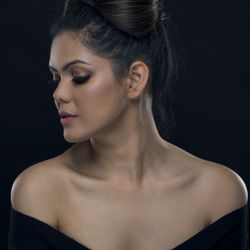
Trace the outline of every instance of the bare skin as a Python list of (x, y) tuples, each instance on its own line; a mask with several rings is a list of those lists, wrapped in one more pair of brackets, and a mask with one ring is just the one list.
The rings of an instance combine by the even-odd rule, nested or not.
[[(204, 186), (206, 168), (206, 164), (193, 156), (179, 149), (172, 144), (168, 144), (164, 151), (172, 155), (165, 157), (172, 162), (171, 166), (165, 165), (164, 171), (164, 163), (160, 163), (162, 168), (145, 178), (141, 186), (130, 184), (126, 179), (114, 179), (100, 176), (99, 172), (90, 176), (88, 172), (88, 168), (94, 168), (98, 166), (87, 164), (85, 173), (79, 173), (76, 169), (69, 167), (74, 165), (71, 161), (71, 153), (74, 154), (70, 149), (66, 154), (62, 155), (56, 159), (55, 168), (62, 180), (60, 185), (63, 191), (59, 197), (62, 197), (59, 207), (56, 213), (58, 218), (56, 228), (67, 235), (92, 249), (171, 249), (189, 238), (203, 229), (209, 224), (211, 220), (206, 198), (201, 196), (198, 190), (205, 193)], [(184, 165), (181, 161), (185, 161)]]
[[(64, 33), (55, 38), (52, 44), (50, 62), (54, 74), (61, 76), (61, 80), (54, 93), (55, 104), (59, 111), (66, 111), (79, 116), (70, 124), (64, 126), (64, 139), (75, 144), (61, 155), (29, 167), (18, 177), (13, 186), (11, 199), (13, 208), (43, 221), (67, 235), (81, 244), (95, 250), (159, 250), (172, 249), (191, 237), (222, 216), (242, 206), (247, 201), (247, 192), (243, 182), (237, 174), (222, 165), (203, 160), (162, 139), (157, 131), (151, 110), (151, 99), (146, 90), (149, 73), (148, 67), (142, 61), (137, 61), (132, 64), (129, 73), (120, 86), (113, 75), (109, 61), (93, 54), (69, 33)], [(85, 84), (76, 86), (70, 81), (74, 75), (88, 75), (92, 76)], [(64, 65), (76, 59), (83, 60), (91, 65), (75, 64), (66, 72), (61, 71)]]

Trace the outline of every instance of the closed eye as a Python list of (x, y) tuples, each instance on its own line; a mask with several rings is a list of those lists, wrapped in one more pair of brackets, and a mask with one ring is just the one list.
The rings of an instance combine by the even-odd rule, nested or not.
[[(84, 83), (89, 80), (90, 76), (89, 75), (87, 76), (82, 76), (74, 77), (72, 80), (73, 83), (79, 85), (83, 84)], [(53, 80), (49, 80), (48, 83), (49, 84), (57, 84), (55, 85), (59, 84), (60, 80), (61, 79), (51, 79)]]
[(72, 80), (74, 83), (79, 85), (84, 83), (89, 80), (90, 76), (89, 75), (87, 76), (82, 76), (74, 77)]

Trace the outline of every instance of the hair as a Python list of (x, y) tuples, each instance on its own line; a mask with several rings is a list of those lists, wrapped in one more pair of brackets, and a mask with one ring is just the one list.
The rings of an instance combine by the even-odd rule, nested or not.
[(152, 111), (158, 131), (162, 138), (169, 139), (171, 127), (174, 127), (174, 117), (171, 105), (174, 99), (171, 86), (174, 82), (177, 65), (175, 57), (175, 51), (172, 46), (168, 30), (170, 23), (170, 18), (166, 16), (163, 4), (160, 0), (65, 0), (64, 7), (62, 13), (56, 17), (50, 31), (52, 40), (58, 35), (66, 31), (70, 31), (78, 37), (83, 45), (92, 51), (97, 55), (110, 60), (114, 75), (120, 84), (123, 77), (127, 74), (131, 64), (136, 60), (141, 59), (149, 68), (149, 80), (147, 89), (152, 96)]

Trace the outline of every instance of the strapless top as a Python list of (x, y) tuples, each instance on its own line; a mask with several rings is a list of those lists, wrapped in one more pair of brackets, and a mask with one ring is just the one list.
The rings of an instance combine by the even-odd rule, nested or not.
[[(91, 250), (91, 249), (75, 240), (49, 225), (33, 217), (24, 214), (16, 210), (11, 205), (11, 211), (8, 238), (8, 242), (9, 250)], [(214, 249), (225, 250), (247, 250), (247, 241), (248, 237), (247, 222), (247, 203), (246, 205), (223, 216), (190, 238), (176, 246), (173, 250), (184, 250), (189, 249), (196, 250), (210, 250)]]

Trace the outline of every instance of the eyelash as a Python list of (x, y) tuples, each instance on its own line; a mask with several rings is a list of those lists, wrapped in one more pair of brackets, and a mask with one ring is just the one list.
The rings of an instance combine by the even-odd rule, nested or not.
[[(78, 76), (80, 77), (75, 77), (71, 80), (75, 83), (73, 84), (80, 85), (84, 83), (89, 80), (90, 76), (86, 76), (82, 77)], [(59, 80), (50, 80), (49, 79), (48, 84), (57, 84), (61, 81)]]

